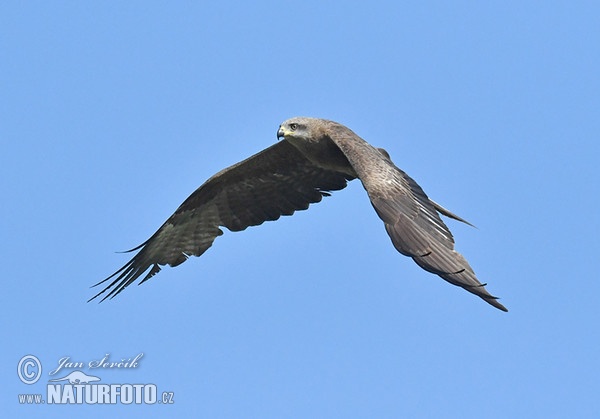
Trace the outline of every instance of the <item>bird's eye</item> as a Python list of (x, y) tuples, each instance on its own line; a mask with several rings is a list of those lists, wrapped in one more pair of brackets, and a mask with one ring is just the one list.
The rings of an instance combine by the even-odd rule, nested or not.
[(299, 124), (293, 123), (291, 125), (290, 123), (290, 128), (293, 132), (294, 131), (297, 129), (298, 125)]

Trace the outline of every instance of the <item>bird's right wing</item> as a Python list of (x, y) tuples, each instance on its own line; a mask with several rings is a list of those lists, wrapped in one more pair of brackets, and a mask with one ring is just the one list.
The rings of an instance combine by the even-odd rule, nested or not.
[(318, 168), (287, 141), (283, 140), (245, 160), (221, 171), (208, 180), (186, 199), (169, 219), (145, 242), (131, 251), (139, 250), (137, 254), (119, 270), (96, 285), (113, 280), (92, 299), (105, 294), (102, 300), (113, 297), (144, 274), (141, 284), (157, 273), (163, 265), (178, 266), (190, 256), (200, 256), (211, 246), (215, 238), (222, 234), (221, 226), (237, 231), (272, 220), (276, 220), (282, 215), (291, 215), (297, 210), (307, 209), (309, 204), (318, 202), (331, 191), (343, 189), (352, 178), (336, 172)]

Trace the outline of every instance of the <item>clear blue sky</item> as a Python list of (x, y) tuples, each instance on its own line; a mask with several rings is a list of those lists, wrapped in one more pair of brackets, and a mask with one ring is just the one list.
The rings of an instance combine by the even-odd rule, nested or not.
[[(2, 326), (1, 365), (3, 414), (7, 417), (228, 417), (416, 418), (597, 417), (600, 410), (598, 300), (600, 109), (600, 7), (597, 2), (516, 1), (502, 2), (322, 2), (68, 2), (3, 2), (0, 8), (0, 142)], [(216, 172), (274, 143), (279, 122), (296, 115), (323, 117), (345, 123), (366, 140), (389, 151), (397, 165), (414, 177), (432, 198), (477, 225), (477, 230), (448, 220), (460, 250), (489, 288), (511, 311), (505, 314), (423, 270), (394, 250), (359, 181), (306, 211), (238, 233), (226, 232), (205, 255), (163, 272), (142, 286), (131, 286), (114, 300), (100, 304), (85, 302), (95, 292), (88, 287), (123, 266), (129, 255), (114, 253), (144, 242), (194, 189)], [(174, 405), (63, 406), (18, 404), (18, 393), (45, 393), (51, 371), (62, 357), (87, 363), (109, 354), (114, 361), (144, 353), (137, 368), (126, 370), (82, 370), (106, 383), (151, 383), (174, 394)], [(31, 353), (43, 363), (41, 381), (27, 386), (17, 376), (18, 360)]]

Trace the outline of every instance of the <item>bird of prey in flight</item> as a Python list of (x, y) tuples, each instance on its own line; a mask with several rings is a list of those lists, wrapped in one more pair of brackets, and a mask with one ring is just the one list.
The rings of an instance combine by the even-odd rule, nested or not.
[(476, 295), (500, 310), (507, 311), (484, 287), (464, 257), (454, 250), (454, 239), (449, 229), (441, 219), (440, 214), (459, 221), (467, 222), (430, 199), (416, 182), (393, 163), (385, 150), (371, 146), (347, 127), (335, 122), (316, 118), (296, 117), (281, 123), (277, 133), (277, 143), (254, 155), (215, 174), (189, 196), (155, 233), (146, 241), (130, 251), (138, 251), (133, 258), (114, 274), (95, 285), (109, 283), (89, 301), (103, 295), (101, 301), (114, 297), (139, 278), (141, 284), (159, 272), (163, 265), (177, 266), (192, 256), (201, 256), (222, 233), (221, 226), (231, 231), (238, 231), (308, 208), (310, 204), (319, 202), (332, 191), (342, 190), (352, 179), (360, 179), (395, 248), (402, 254), (410, 257), (422, 268)]

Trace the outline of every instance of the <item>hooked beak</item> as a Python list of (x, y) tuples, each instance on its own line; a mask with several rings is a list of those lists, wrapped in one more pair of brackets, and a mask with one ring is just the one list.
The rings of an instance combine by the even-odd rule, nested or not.
[(277, 132), (277, 139), (280, 140), (285, 139), (285, 130), (280, 126)]

